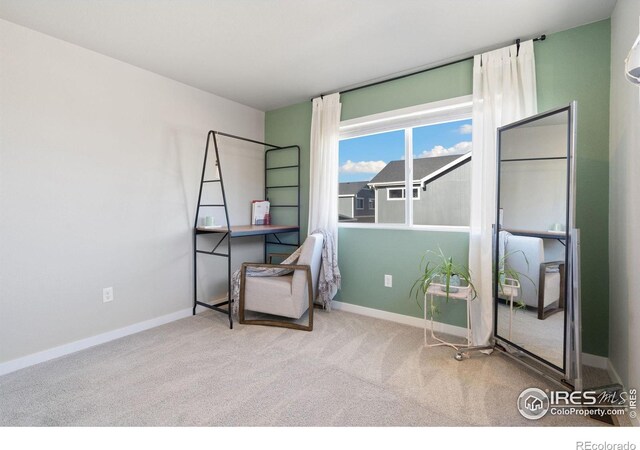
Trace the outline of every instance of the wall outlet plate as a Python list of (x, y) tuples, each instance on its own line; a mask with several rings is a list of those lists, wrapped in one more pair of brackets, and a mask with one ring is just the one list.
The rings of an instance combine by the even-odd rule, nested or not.
[(384, 276), (384, 286), (387, 287), (392, 287), (392, 275), (386, 274)]
[(103, 303), (105, 303), (113, 301), (114, 299), (113, 287), (106, 287), (108, 288), (103, 288)]

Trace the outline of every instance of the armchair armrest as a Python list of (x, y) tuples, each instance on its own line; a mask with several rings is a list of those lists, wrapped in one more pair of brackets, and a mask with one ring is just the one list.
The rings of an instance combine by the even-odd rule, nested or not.
[(544, 262), (540, 264), (539, 284), (538, 295), (538, 319), (543, 320), (550, 314), (544, 310), (544, 299), (546, 275), (547, 268), (554, 266), (558, 266), (558, 271), (560, 275), (560, 288), (558, 304), (558, 309), (564, 309), (565, 303), (565, 262), (561, 260), (559, 261), (554, 261)]

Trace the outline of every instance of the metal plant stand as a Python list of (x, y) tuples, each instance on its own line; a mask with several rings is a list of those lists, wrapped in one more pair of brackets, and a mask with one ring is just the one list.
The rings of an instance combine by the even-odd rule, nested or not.
[[(444, 284), (432, 283), (427, 290), (424, 296), (424, 345), (429, 347), (444, 346), (448, 346), (453, 348), (458, 351), (464, 348), (468, 348), (471, 344), (471, 320), (469, 304), (471, 300), (471, 294), (472, 290), (470, 286), (454, 287), (450, 286), (450, 291), (452, 287), (458, 290), (455, 292), (449, 292), (448, 297), (451, 299), (466, 300), (466, 311), (467, 319), (466, 330), (467, 328), (466, 344), (459, 344), (446, 341), (435, 334), (433, 323), (434, 303), (434, 297), (443, 297), (447, 296), (446, 289), (447, 288)], [(427, 297), (429, 297), (429, 304), (431, 313), (430, 324), (430, 337), (437, 342), (430, 345), (427, 340)]]

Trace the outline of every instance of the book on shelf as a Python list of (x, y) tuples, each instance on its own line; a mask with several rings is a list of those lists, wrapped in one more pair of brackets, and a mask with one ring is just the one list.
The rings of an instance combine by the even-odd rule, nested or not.
[(254, 200), (252, 203), (252, 212), (251, 225), (265, 225), (270, 223), (270, 202), (263, 200)]

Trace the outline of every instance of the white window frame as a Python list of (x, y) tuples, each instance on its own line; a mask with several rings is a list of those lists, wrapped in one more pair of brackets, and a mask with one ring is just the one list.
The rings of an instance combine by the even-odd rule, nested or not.
[(375, 210), (375, 198), (368, 198), (368, 206), (369, 210)]
[[(405, 199), (405, 188), (403, 187), (387, 187), (389, 188), (385, 188), (387, 195), (387, 200), (390, 201), (404, 201)], [(392, 190), (397, 191), (395, 190), (400, 190), (401, 192), (401, 196), (399, 197), (391, 197), (390, 193), (391, 193)]]
[[(387, 188), (383, 188), (386, 190), (387, 194), (387, 200), (392, 201), (400, 201), (400, 200), (404, 201), (406, 198), (406, 187), (389, 187)], [(412, 190), (417, 192), (417, 196), (411, 198), (415, 201), (416, 200), (420, 200), (420, 192), (421, 190), (420, 186), (414, 186), (413, 185)], [(390, 191), (392, 190), (401, 190), (401, 197), (391, 197), (390, 195)]]
[[(355, 205), (356, 203), (355, 209), (358, 210), (364, 210), (364, 198), (355, 196)], [(360, 200), (362, 202), (362, 206), (360, 207), (359, 208), (358, 204)]]
[[(470, 119), (472, 115), (472, 95), (463, 96), (357, 118), (340, 122), (340, 132), (339, 139), (342, 140), (404, 129), (405, 143), (405, 177), (404, 192), (413, 188), (413, 139), (412, 132), (413, 128), (461, 120)], [(467, 232), (471, 229), (467, 226), (413, 225), (413, 202), (407, 202), (403, 193), (403, 199), (388, 199), (405, 201), (405, 224), (399, 224), (359, 223), (339, 222), (338, 226), (346, 228), (396, 229), (404, 230), (410, 229), (440, 231)], [(377, 198), (379, 189), (375, 189), (376, 201), (376, 223), (378, 218)], [(421, 187), (418, 187), (418, 198), (413, 200), (419, 200)]]

